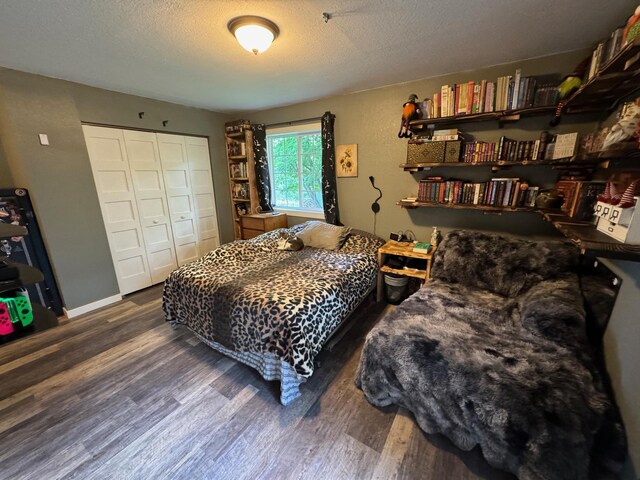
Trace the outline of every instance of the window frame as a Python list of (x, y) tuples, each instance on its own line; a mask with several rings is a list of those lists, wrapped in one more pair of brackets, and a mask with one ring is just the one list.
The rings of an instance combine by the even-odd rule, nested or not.
[[(270, 184), (273, 200), (275, 203), (274, 167), (271, 138), (276, 137), (287, 137), (296, 136), (298, 146), (297, 157), (298, 179), (298, 193), (301, 203), (303, 191), (300, 187), (302, 180), (302, 171), (301, 144), (300, 137), (305, 135), (314, 134), (321, 135), (321, 125), (319, 121), (313, 123), (273, 128), (267, 128), (266, 132), (267, 146), (267, 154), (270, 177)], [(286, 207), (282, 207), (273, 205), (275, 211), (285, 213), (290, 216), (318, 219), (324, 219), (324, 207), (317, 209)]]

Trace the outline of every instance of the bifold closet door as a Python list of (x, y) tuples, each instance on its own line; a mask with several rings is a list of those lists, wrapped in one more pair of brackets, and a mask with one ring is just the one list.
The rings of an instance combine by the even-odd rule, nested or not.
[(200, 137), (190, 137), (185, 138), (193, 197), (195, 205), (199, 255), (201, 256), (219, 246), (219, 239), (217, 218), (209, 151), (208, 139)]
[(136, 201), (152, 280), (154, 284), (163, 282), (170, 273), (177, 268), (171, 223), (166, 197), (162, 170), (156, 135), (155, 133), (128, 130), (124, 130), (124, 136)]
[(126, 150), (124, 135), (122, 130), (84, 125), (83, 129), (99, 200), (118, 283), (121, 294), (129, 293), (152, 285), (152, 281), (142, 232)]
[(178, 265), (180, 266), (195, 260), (199, 257), (195, 207), (192, 191), (192, 186), (188, 162), (185, 138), (184, 136), (157, 133), (157, 137), (168, 204)]

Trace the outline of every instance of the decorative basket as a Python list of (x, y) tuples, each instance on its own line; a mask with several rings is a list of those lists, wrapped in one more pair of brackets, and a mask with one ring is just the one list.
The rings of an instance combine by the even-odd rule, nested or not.
[(407, 151), (407, 163), (412, 164), (429, 163), (460, 162), (461, 144), (461, 140), (454, 141), (442, 141), (419, 143), (409, 143)]

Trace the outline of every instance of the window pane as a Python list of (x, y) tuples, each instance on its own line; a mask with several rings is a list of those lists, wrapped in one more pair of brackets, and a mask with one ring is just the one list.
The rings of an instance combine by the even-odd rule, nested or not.
[(282, 208), (296, 208), (318, 210), (322, 210), (321, 177), (321, 139), (319, 133), (303, 133), (268, 137), (270, 160), (272, 167), (272, 189), (274, 206)]

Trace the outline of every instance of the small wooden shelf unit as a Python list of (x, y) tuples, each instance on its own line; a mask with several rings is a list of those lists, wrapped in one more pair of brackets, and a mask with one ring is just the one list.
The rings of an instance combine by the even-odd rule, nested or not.
[[(378, 249), (378, 265), (379, 267), (377, 285), (377, 301), (382, 301), (384, 297), (384, 273), (391, 273), (420, 279), (424, 282), (430, 277), (431, 263), (433, 254), (435, 253), (435, 249), (431, 247), (428, 253), (413, 252), (413, 243), (409, 242), (400, 242), (391, 240)], [(418, 259), (426, 261), (426, 270), (411, 268), (396, 269), (385, 264), (389, 255)]]

